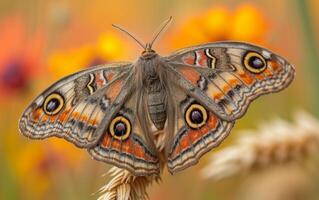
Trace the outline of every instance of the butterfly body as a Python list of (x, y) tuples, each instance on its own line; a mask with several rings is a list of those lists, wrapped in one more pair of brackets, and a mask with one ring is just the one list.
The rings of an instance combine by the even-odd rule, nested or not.
[(165, 59), (157, 54), (156, 52), (148, 48), (141, 56), (138, 61), (134, 65), (137, 79), (135, 83), (136, 85), (137, 93), (141, 94), (141, 98), (138, 100), (143, 101), (141, 104), (144, 105), (146, 104), (149, 117), (155, 126), (158, 130), (162, 130), (165, 124), (167, 116), (167, 109), (166, 105), (168, 104), (167, 99), (168, 92), (166, 88), (168, 88), (167, 78), (167, 74), (165, 70)]
[[(136, 176), (160, 174), (161, 162), (166, 161), (169, 172), (174, 173), (197, 163), (202, 155), (219, 145), (228, 135), (236, 120), (244, 115), (250, 103), (258, 97), (264, 94), (280, 91), (289, 85), (293, 80), (295, 71), (292, 65), (282, 58), (266, 49), (249, 44), (237, 42), (219, 42), (205, 44), (183, 49), (165, 57), (158, 55), (148, 44), (141, 56), (133, 63), (117, 63), (104, 65), (73, 74), (55, 83), (35, 99), (22, 115), (19, 124), (20, 131), (26, 136), (35, 139), (42, 139), (53, 136), (64, 138), (81, 148), (86, 148), (93, 158), (128, 170)], [(164, 132), (163, 149), (156, 146), (156, 139), (154, 133), (160, 130)]]

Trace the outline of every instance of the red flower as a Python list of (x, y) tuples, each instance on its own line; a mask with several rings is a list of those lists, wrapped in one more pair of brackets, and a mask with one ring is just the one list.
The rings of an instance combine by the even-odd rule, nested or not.
[(39, 74), (41, 70), (40, 66), (43, 60), (43, 51), (44, 37), (42, 32), (37, 31), (30, 36), (27, 35), (26, 26), (23, 21), (22, 17), (16, 16), (11, 16), (6, 18), (0, 22), (0, 30), (1, 28), (0, 37), (0, 96), (2, 100), (5, 97), (9, 97), (19, 92), (27, 87), (30, 82), (31, 78), (34, 79), (34, 76)]

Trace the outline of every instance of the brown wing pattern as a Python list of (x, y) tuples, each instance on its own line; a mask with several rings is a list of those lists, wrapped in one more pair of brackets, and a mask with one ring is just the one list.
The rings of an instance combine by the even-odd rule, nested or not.
[[(89, 149), (89, 153), (94, 157), (92, 158), (109, 163), (128, 170), (136, 176), (159, 174), (160, 170), (158, 157), (156, 149), (152, 139), (147, 138), (149, 133), (144, 134), (140, 127), (136, 114), (136, 103), (138, 100), (136, 94), (133, 94), (121, 108), (119, 112), (112, 118), (100, 141), (96, 147)], [(124, 130), (116, 128), (118, 127), (126, 129), (122, 132), (117, 130)]]
[[(172, 173), (180, 171), (197, 163), (204, 154), (220, 144), (228, 135), (235, 122), (228, 122), (219, 118), (218, 116), (204, 107), (196, 100), (188, 96), (180, 88), (174, 88), (174, 99), (177, 103), (176, 114), (177, 112), (176, 131), (173, 136), (167, 141), (166, 150), (168, 166), (168, 170)], [(200, 112), (200, 118), (196, 119), (196, 115)]]
[(293, 80), (295, 71), (293, 67), (286, 61), (282, 58), (265, 49), (248, 44), (231, 42), (224, 42), (209, 44), (182, 50), (168, 57), (169, 63), (179, 78), (187, 81), (187, 84), (179, 82), (181, 86), (185, 88), (193, 87), (193, 95), (195, 99), (201, 93), (205, 93), (205, 102), (207, 99), (211, 103), (218, 106), (219, 109), (210, 109), (220, 117), (226, 120), (231, 121), (241, 117), (244, 114), (252, 100), (263, 94), (280, 91), (289, 85)]
[(248, 44), (232, 42), (222, 42), (207, 44), (181, 50), (167, 57), (167, 69), (174, 78), (170, 81), (183, 90), (185, 96), (179, 95), (175, 98), (176, 102), (180, 102), (179, 113), (176, 132), (167, 145), (168, 169), (173, 173), (184, 169), (198, 162), (201, 156), (222, 142), (229, 133), (234, 124), (235, 120), (243, 116), (249, 105), (254, 99), (263, 94), (279, 91), (288, 86), (294, 78), (294, 68), (286, 61), (282, 58), (265, 49)]
[[(86, 147), (94, 145), (98, 140), (100, 136), (96, 131), (103, 128), (102, 120), (108, 113), (113, 101), (117, 95), (113, 90), (123, 88), (123, 83), (128, 76), (129, 64), (115, 64), (95, 68), (82, 71), (66, 77), (54, 84), (35, 99), (33, 103), (26, 109), (21, 118), (19, 124), (20, 131), (26, 136), (35, 139), (42, 139), (53, 136), (62, 137), (73, 143), (79, 147)], [(106, 93), (108, 95), (102, 95)]]

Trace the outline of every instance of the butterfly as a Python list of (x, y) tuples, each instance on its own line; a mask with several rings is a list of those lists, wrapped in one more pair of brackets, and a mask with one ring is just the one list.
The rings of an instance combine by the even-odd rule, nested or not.
[[(277, 92), (285, 88), (292, 82), (295, 72), (294, 67), (283, 58), (266, 49), (245, 43), (237, 42), (220, 42), (204, 44), (183, 49), (163, 58), (152, 49), (152, 45), (162, 28), (154, 38), (152, 42), (145, 45), (133, 37), (144, 49), (140, 57), (134, 63), (116, 63), (106, 64), (87, 69), (68, 76), (56, 82), (38, 96), (24, 112), (19, 122), (19, 129), (22, 134), (33, 139), (42, 139), (54, 136), (63, 138), (81, 148), (85, 148), (94, 159), (108, 163), (127, 170), (136, 176), (158, 175), (161, 170), (161, 160), (166, 161), (169, 172), (175, 173), (196, 164), (203, 155), (221, 143), (229, 134), (236, 120), (242, 117), (253, 100), (264, 94)], [(163, 159), (155, 144), (154, 133), (158, 130), (163, 130), (165, 134), (165, 148)]]

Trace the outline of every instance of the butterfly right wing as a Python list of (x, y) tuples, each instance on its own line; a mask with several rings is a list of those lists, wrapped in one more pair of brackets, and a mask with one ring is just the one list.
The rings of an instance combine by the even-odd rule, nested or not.
[[(229, 134), (235, 122), (234, 121), (230, 122), (222, 119), (198, 101), (185, 93), (177, 84), (175, 85), (173, 81), (170, 86), (172, 89), (172, 99), (174, 102), (176, 119), (175, 124), (175, 131), (168, 131), (168, 139), (165, 145), (167, 160), (167, 166), (170, 173), (175, 173), (196, 164), (205, 153), (218, 146)], [(200, 114), (201, 118), (194, 118)]]
[(64, 78), (54, 84), (37, 97), (25, 111), (22, 116), (19, 122), (19, 128), (21, 133), (26, 136), (33, 139), (42, 139), (53, 136), (62, 137), (79, 147), (83, 148), (92, 146), (97, 144), (98, 140), (102, 135), (105, 128), (105, 123), (112, 112), (116, 112), (116, 106), (113, 104), (122, 100), (129, 90), (128, 85), (131, 68), (131, 63), (116, 63), (88, 69), (74, 74)]
[(245, 43), (235, 42), (219, 42), (205, 44), (184, 49), (172, 54), (171, 56), (167, 57), (167, 62), (170, 67), (167, 68), (175, 77), (176, 82), (186, 91), (220, 117), (228, 121), (233, 121), (243, 116), (247, 110), (251, 102), (259, 96), (269, 93), (277, 92), (287, 87), (293, 81), (295, 72), (294, 67), (283, 58), (264, 48)]

